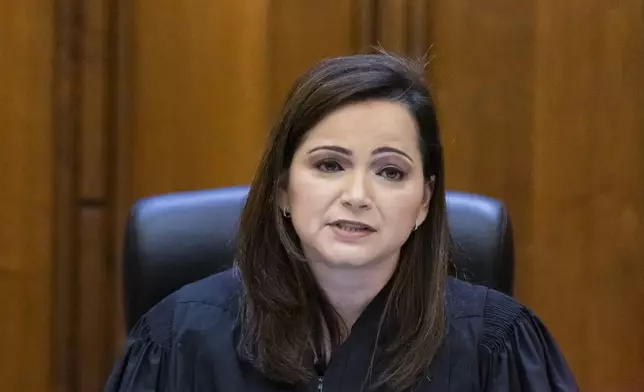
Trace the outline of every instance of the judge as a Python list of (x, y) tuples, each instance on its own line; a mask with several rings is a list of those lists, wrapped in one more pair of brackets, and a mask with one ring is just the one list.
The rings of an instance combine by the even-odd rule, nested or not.
[(487, 391), (577, 391), (577, 386), (565, 360), (548, 330), (533, 312), (507, 295), (448, 276), (451, 245), (447, 226), (443, 154), (435, 110), (420, 67), (412, 61), (386, 54), (346, 56), (324, 60), (304, 74), (295, 84), (268, 141), (241, 217), (234, 268), (188, 285), (161, 301), (144, 315), (130, 333), (123, 354), (107, 381), (104, 392), (172, 392), (375, 391), (464, 392)]

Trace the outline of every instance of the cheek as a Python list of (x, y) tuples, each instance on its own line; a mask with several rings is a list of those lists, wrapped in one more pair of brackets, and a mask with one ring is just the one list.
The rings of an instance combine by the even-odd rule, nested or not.
[(322, 221), (327, 210), (333, 199), (332, 191), (331, 187), (322, 185), (311, 176), (301, 175), (292, 176), (289, 186), (288, 197), (291, 208), (293, 222), (297, 229), (305, 229), (310, 226), (317, 226)]
[(399, 228), (408, 226), (412, 227), (416, 220), (421, 207), (422, 196), (406, 193), (408, 194), (402, 194), (397, 197), (389, 197), (382, 201), (381, 199), (380, 208), (389, 226)]

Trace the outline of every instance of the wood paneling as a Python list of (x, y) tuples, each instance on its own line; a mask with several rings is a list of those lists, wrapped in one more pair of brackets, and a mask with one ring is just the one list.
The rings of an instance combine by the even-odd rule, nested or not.
[(132, 202), (131, 161), (132, 147), (130, 137), (133, 120), (132, 111), (133, 72), (134, 46), (132, 42), (134, 27), (134, 12), (131, 1), (119, 0), (111, 7), (110, 30), (114, 38), (109, 47), (110, 78), (108, 92), (111, 97), (107, 119), (107, 126), (112, 136), (111, 151), (108, 162), (113, 169), (111, 178), (112, 184), (110, 195), (112, 200), (110, 218), (112, 225), (109, 232), (112, 236), (108, 246), (111, 251), (109, 257), (111, 277), (108, 281), (108, 293), (111, 293), (112, 302), (108, 312), (113, 315), (112, 324), (112, 348), (111, 357), (114, 362), (122, 353), (122, 344), (126, 335), (123, 305), (123, 271), (122, 254), (124, 239), (124, 231)]
[(339, 0), (322, 2), (303, 2), (298, 0), (264, 1), (183, 2), (167, 0), (152, 3), (144, 1), (133, 2), (133, 16), (131, 78), (132, 119), (129, 140), (131, 177), (129, 181), (131, 199), (169, 191), (248, 183), (252, 176), (271, 122), (296, 76), (323, 57), (354, 53), (370, 33), (361, 25), (369, 11), (367, 2)]
[(541, 0), (535, 2), (445, 0), (430, 3), (430, 44), (434, 44), (431, 68), (446, 146), (449, 187), (491, 195), (507, 202), (515, 224), (517, 243), (516, 296), (539, 313), (559, 341), (584, 391), (640, 390), (644, 385), (644, 287), (644, 186), (640, 178), (644, 178), (644, 88), (644, 28), (642, 1), (613, 2), (578, 0), (565, 1)]
[(398, 54), (416, 58), (424, 57), (429, 51), (427, 29), (428, 15), (427, 10), (430, 3), (426, 0), (379, 0), (372, 3), (374, 10), (373, 14), (374, 29), (373, 42), (387, 51)]
[(53, 184), (51, 175), (53, 137), (51, 113), (52, 91), (51, 59), (54, 47), (51, 33), (53, 16), (52, 2), (44, 0), (27, 0), (19, 2), (0, 1), (0, 147), (0, 162), (3, 171), (0, 177), (0, 307), (0, 380), (3, 390), (31, 392), (48, 391), (50, 384), (51, 275), (52, 271), (52, 206)]
[(407, 54), (407, 48), (409, 43), (408, 26), (409, 16), (407, 12), (407, 5), (408, 1), (404, 0), (388, 0), (384, 1), (378, 1), (377, 6), (376, 18), (377, 26), (377, 36), (378, 44), (388, 51), (400, 54)]
[(112, 121), (108, 119), (114, 115), (113, 104), (116, 98), (109, 86), (114, 80), (114, 54), (111, 50), (115, 43), (114, 24), (117, 3), (109, 0), (86, 0), (80, 3), (82, 14), (79, 32), (76, 38), (80, 49), (78, 87), (80, 94), (80, 104), (75, 115), (78, 119), (77, 150), (78, 171), (75, 204), (77, 250), (75, 256), (75, 311), (73, 324), (75, 328), (74, 356), (76, 364), (81, 364), (83, 371), (75, 373), (74, 382), (67, 391), (100, 391), (113, 364), (114, 319), (116, 318), (115, 303), (118, 297), (114, 295), (116, 268), (113, 262), (114, 248), (112, 230), (114, 205), (113, 192), (114, 170), (113, 159), (116, 133), (111, 127)]
[(111, 9), (115, 8), (115, 2), (107, 0), (85, 0), (79, 4), (83, 7), (75, 11), (82, 14), (82, 21), (77, 38), (80, 51), (79, 72), (80, 104), (79, 113), (79, 165), (78, 195), (81, 200), (99, 205), (105, 203), (107, 198), (108, 154), (109, 135), (106, 126), (108, 103), (107, 85), (109, 75), (108, 46), (112, 38), (109, 18)]
[(114, 93), (110, 86), (113, 76), (113, 59), (115, 2), (107, 0), (91, 0), (80, 2), (73, 0), (56, 1), (55, 35), (57, 44), (52, 65), (54, 93), (55, 142), (53, 175), (55, 179), (55, 209), (52, 213), (55, 232), (53, 275), (53, 331), (52, 335), (53, 355), (51, 359), (53, 381), (52, 390), (63, 392), (100, 390), (114, 359), (114, 320), (117, 316), (115, 290), (117, 279), (115, 268), (113, 243), (114, 179), (113, 158), (116, 132), (111, 131)]
[(111, 301), (112, 292), (108, 292), (109, 280), (110, 276), (106, 273), (107, 264), (107, 219), (105, 210), (92, 207), (81, 208), (79, 216), (79, 260), (77, 272), (77, 292), (78, 309), (75, 324), (78, 332), (76, 350), (75, 354), (77, 363), (82, 364), (82, 371), (76, 373), (76, 391), (101, 391), (106, 375), (113, 365), (111, 360), (112, 350), (112, 333), (110, 320), (113, 316), (108, 312)]
[(560, 336), (587, 390), (623, 390), (636, 387), (644, 388), (644, 272), (644, 188), (642, 181), (644, 176), (644, 77), (641, 72), (644, 67), (644, 6), (641, 1), (614, 2), (573, 0), (565, 2), (541, 0), (537, 10), (536, 75), (534, 154), (535, 164), (534, 189), (535, 230), (534, 235), (536, 266), (530, 279), (535, 290), (524, 293), (525, 298), (540, 308)]
[(75, 158), (77, 127), (77, 118), (75, 114), (79, 108), (78, 78), (77, 13), (75, 0), (61, 0), (56, 3), (54, 32), (56, 39), (57, 49), (53, 54), (52, 70), (53, 76), (53, 112), (55, 140), (55, 153), (52, 173), (54, 181), (53, 241), (53, 288), (52, 335), (52, 390), (58, 392), (72, 391), (76, 371), (78, 367), (74, 350), (76, 334), (75, 321), (76, 309), (75, 305), (76, 293), (75, 257), (76, 245), (75, 229), (77, 224), (75, 211), (76, 201), (76, 163)]
[(154, 2), (138, 1), (133, 3), (133, 32), (129, 39), (134, 47), (132, 65), (132, 125), (129, 131), (131, 148), (131, 189), (135, 197), (173, 190), (190, 189), (211, 185), (230, 184), (245, 182), (251, 177), (265, 130), (266, 118), (266, 94), (268, 54), (267, 39), (268, 2), (244, 1), (197, 1), (187, 2), (163, 0)]
[[(323, 58), (351, 54), (362, 49), (368, 49), (369, 26), (360, 26), (367, 23), (364, 18), (373, 13), (369, 4), (362, 2), (339, 0), (314, 2), (295, 0), (271, 1), (268, 15), (269, 39), (266, 43), (270, 57), (269, 68), (261, 70), (269, 76), (265, 88), (269, 104), (270, 121), (274, 120), (296, 77)], [(263, 133), (267, 130), (269, 123), (263, 125)]]
[(533, 148), (531, 140), (534, 130), (533, 118), (534, 84), (534, 11), (529, 2), (512, 2), (504, 0), (494, 0), (483, 3), (464, 0), (432, 2), (429, 9), (429, 42), (433, 47), (430, 54), (433, 58), (429, 67), (429, 81), (433, 84), (445, 151), (448, 188), (487, 194), (503, 200), (511, 211), (515, 230), (517, 259), (520, 260), (519, 293), (530, 291), (530, 282), (520, 279), (534, 263), (531, 244), (533, 206), (532, 202)]

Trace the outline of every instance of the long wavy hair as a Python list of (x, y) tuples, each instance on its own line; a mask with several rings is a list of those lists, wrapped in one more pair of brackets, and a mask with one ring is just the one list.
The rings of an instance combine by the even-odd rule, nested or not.
[(341, 344), (345, 336), (342, 322), (320, 289), (305, 260), (296, 234), (289, 220), (284, 218), (278, 205), (278, 196), (285, 185), (286, 177), (294, 154), (307, 132), (326, 116), (344, 105), (369, 100), (390, 100), (404, 104), (416, 120), (425, 181), (433, 177), (432, 192), (427, 219), (410, 236), (402, 248), (378, 330), (378, 337), (386, 320), (396, 320), (396, 335), (374, 353), (369, 371), (371, 373), (376, 352), (387, 356), (386, 364), (371, 387), (386, 385), (393, 391), (408, 390), (421, 378), (435, 357), (444, 339), (445, 323), (444, 296), (451, 245), (446, 220), (443, 155), (435, 109), (423, 75), (423, 64), (390, 54), (366, 54), (326, 59), (310, 69), (296, 81), (284, 105), (279, 119), (272, 130), (257, 172), (252, 182), (240, 223), (236, 263), (243, 285), (240, 312), (241, 327), (238, 354), (274, 381), (291, 384), (305, 383), (314, 376), (311, 345), (320, 343), (322, 325), (326, 325), (333, 348)]

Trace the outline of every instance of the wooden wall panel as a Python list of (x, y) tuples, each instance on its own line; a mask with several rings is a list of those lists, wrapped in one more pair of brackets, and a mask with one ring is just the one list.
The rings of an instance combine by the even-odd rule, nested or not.
[(390, 52), (415, 58), (423, 58), (428, 59), (430, 47), (428, 43), (427, 26), (429, 1), (425, 0), (380, 0), (372, 2), (370, 6), (373, 10), (373, 24), (371, 45), (376, 45)]
[(111, 43), (109, 57), (111, 79), (109, 83), (110, 105), (110, 112), (107, 118), (107, 125), (112, 134), (111, 153), (109, 157), (109, 165), (112, 169), (111, 205), (112, 209), (110, 216), (112, 225), (108, 234), (112, 236), (107, 248), (112, 250), (109, 261), (112, 275), (108, 288), (112, 301), (110, 312), (114, 316), (111, 323), (113, 332), (111, 357), (113, 361), (122, 354), (122, 346), (126, 333), (123, 306), (123, 270), (122, 253), (124, 241), (124, 231), (132, 201), (132, 190), (131, 153), (133, 148), (130, 137), (133, 121), (133, 91), (135, 48), (132, 42), (134, 27), (134, 10), (130, 1), (117, 1), (111, 9), (110, 28), (114, 38)]
[(79, 92), (80, 96), (78, 145), (79, 165), (78, 197), (86, 202), (92, 202), (99, 205), (105, 203), (107, 197), (108, 155), (109, 151), (108, 146), (110, 136), (106, 127), (107, 116), (112, 115), (108, 111), (108, 98), (109, 56), (108, 46), (111, 42), (110, 15), (115, 5), (114, 1), (104, 0), (84, 0), (81, 4), (83, 8), (75, 10), (82, 15), (82, 22), (76, 38), (78, 42), (80, 60), (79, 65)]
[(506, 202), (515, 222), (517, 249), (516, 296), (540, 314), (560, 343), (584, 391), (638, 390), (644, 387), (644, 314), (639, 309), (644, 308), (644, 223), (644, 122), (644, 77), (643, 2), (565, 1), (538, 0), (533, 2), (452, 0), (431, 2), (429, 10), (429, 35), (433, 58), (430, 69), (438, 103), (446, 148), (449, 188), (489, 194)]
[(114, 321), (117, 317), (115, 288), (117, 280), (114, 258), (113, 239), (114, 210), (113, 159), (116, 133), (111, 130), (113, 107), (113, 90), (109, 87), (113, 77), (112, 48), (114, 44), (114, 18), (116, 3), (108, 0), (61, 0), (56, 3), (56, 13), (54, 31), (57, 45), (52, 67), (55, 103), (52, 107), (55, 120), (54, 166), (51, 174), (55, 180), (53, 223), (55, 228), (54, 240), (52, 332), (53, 355), (51, 359), (53, 390), (63, 392), (100, 390), (114, 359)]
[(77, 281), (76, 294), (78, 303), (75, 324), (77, 331), (76, 360), (83, 370), (75, 373), (75, 391), (101, 391), (106, 375), (113, 366), (111, 340), (112, 330), (110, 320), (114, 315), (110, 313), (112, 292), (108, 289), (111, 276), (105, 272), (108, 265), (107, 260), (107, 218), (105, 210), (89, 206), (81, 209), (79, 216), (79, 236), (78, 240), (80, 247), (78, 254), (79, 258), (76, 281)]
[(263, 136), (266, 112), (265, 107), (266, 32), (267, 10), (264, 2), (232, 1), (201, 1), (185, 2), (168, 0), (156, 2), (134, 1), (134, 30), (130, 39), (134, 47), (132, 100), (131, 161), (133, 194), (137, 197), (170, 190), (191, 189), (209, 185), (233, 183), (247, 180), (251, 175), (259, 147), (256, 141)]
[(642, 2), (562, 1), (541, 0), (537, 9), (536, 76), (534, 155), (535, 162), (534, 191), (535, 226), (534, 239), (537, 263), (530, 279), (535, 290), (524, 293), (525, 298), (539, 307), (561, 337), (586, 390), (625, 390), (644, 387), (644, 296), (644, 187), (641, 182), (644, 177), (644, 75), (644, 23)]
[(265, 87), (268, 99), (270, 120), (264, 127), (264, 131), (276, 117), (296, 77), (323, 58), (351, 54), (363, 49), (368, 49), (370, 36), (368, 30), (363, 28), (362, 23), (368, 23), (362, 18), (369, 17), (371, 9), (369, 4), (354, 1), (340, 0), (317, 2), (294, 0), (276, 0), (270, 2), (268, 17), (269, 40), (267, 42), (270, 61), (269, 67), (261, 71), (270, 76)]
[(129, 141), (131, 170), (131, 198), (170, 191), (249, 183), (252, 176), (272, 119), (296, 76), (323, 57), (353, 53), (366, 37), (359, 21), (364, 17), (361, 1), (304, 2), (292, 0), (257, 2), (253, 1), (195, 2), (187, 3), (167, 0), (153, 3), (140, 1), (133, 4), (133, 29), (131, 41), (135, 58), (131, 63), (132, 86), (132, 119)]
[(76, 365), (73, 349), (75, 329), (75, 274), (74, 265), (75, 239), (73, 235), (76, 222), (74, 211), (76, 190), (75, 177), (76, 119), (74, 115), (78, 107), (76, 48), (75, 0), (60, 0), (56, 3), (54, 34), (56, 38), (56, 50), (52, 60), (53, 86), (52, 116), (55, 136), (52, 175), (54, 181), (53, 242), (53, 262), (52, 329), (52, 390), (58, 392), (68, 392), (73, 384)]
[(429, 80), (433, 85), (446, 156), (447, 188), (491, 195), (505, 202), (512, 215), (516, 242), (515, 250), (518, 261), (518, 296), (531, 290), (531, 282), (524, 277), (531, 275), (531, 268), (536, 261), (531, 240), (533, 227), (532, 176), (534, 162), (532, 149), (534, 85), (534, 9), (530, 2), (512, 2), (504, 0), (494, 0), (482, 3), (464, 0), (432, 2), (429, 7), (429, 43), (432, 47), (430, 54), (433, 58), (428, 68)]
[(408, 54), (407, 50), (409, 42), (408, 28), (409, 16), (407, 12), (407, 0), (386, 0), (377, 2), (376, 20), (377, 26), (377, 36), (378, 44), (388, 51), (400, 54)]
[(51, 35), (53, 6), (50, 0), (26, 0), (20, 2), (0, 1), (0, 128), (0, 162), (3, 171), (0, 177), (0, 310), (0, 381), (3, 390), (31, 392), (48, 391), (50, 386), (50, 345), (52, 250), (52, 206), (53, 184), (51, 176), (53, 137), (51, 113), (51, 59), (55, 45)]
[(185, 2), (168, 0), (155, 2), (140, 1), (134, 2), (134, 29), (131, 41), (135, 48), (133, 66), (131, 149), (132, 191), (135, 197), (169, 191), (245, 182), (251, 177), (265, 130), (266, 116), (267, 20), (267, 2), (231, 1), (201, 1)]

